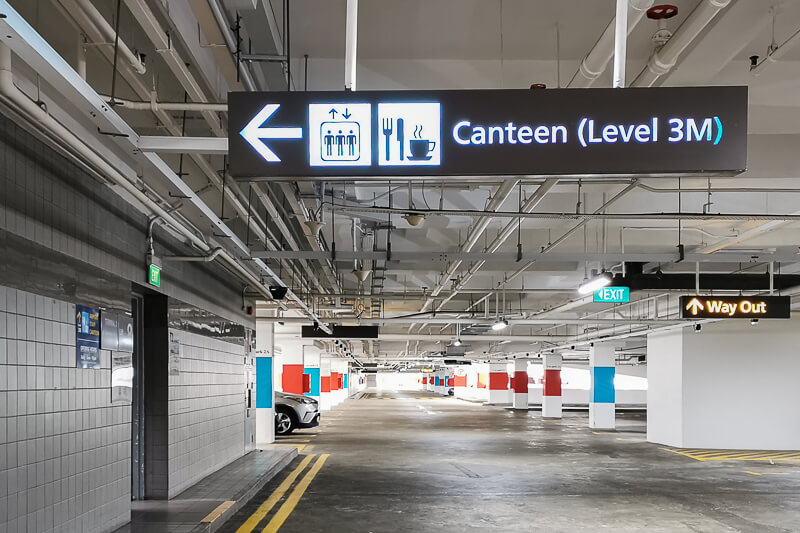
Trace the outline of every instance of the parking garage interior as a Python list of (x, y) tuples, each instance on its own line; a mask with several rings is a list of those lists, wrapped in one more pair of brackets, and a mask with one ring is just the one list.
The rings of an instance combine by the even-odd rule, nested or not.
[(797, 418), (800, 329), (794, 313), (800, 303), (800, 157), (800, 0), (561, 0), (0, 0), (0, 533), (532, 531), (790, 532), (800, 529), (800, 423)]

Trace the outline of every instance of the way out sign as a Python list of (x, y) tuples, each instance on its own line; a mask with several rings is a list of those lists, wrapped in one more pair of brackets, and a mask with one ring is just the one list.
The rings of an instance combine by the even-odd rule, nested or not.
[(229, 174), (240, 180), (277, 179), (376, 178), (414, 176), (488, 177), (493, 176), (616, 176), (735, 175), (746, 169), (748, 87), (662, 87), (656, 88), (590, 89), (300, 92), (235, 92), (229, 94)]
[(790, 296), (754, 296), (750, 297), (740, 296), (682, 296), (680, 300), (681, 318), (743, 318), (754, 319), (767, 318), (786, 319), (790, 318)]
[(593, 301), (596, 303), (628, 303), (630, 300), (630, 291), (628, 287), (605, 287), (595, 291)]

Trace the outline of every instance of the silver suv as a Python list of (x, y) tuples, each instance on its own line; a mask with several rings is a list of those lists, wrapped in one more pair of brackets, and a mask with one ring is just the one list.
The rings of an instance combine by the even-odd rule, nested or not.
[(276, 435), (287, 435), (291, 433), (296, 429), (318, 427), (320, 418), (319, 407), (317, 400), (306, 396), (275, 391), (275, 431)]

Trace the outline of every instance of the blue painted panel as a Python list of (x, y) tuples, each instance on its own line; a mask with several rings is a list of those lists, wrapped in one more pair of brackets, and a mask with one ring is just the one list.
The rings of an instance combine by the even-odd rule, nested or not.
[(435, 376), (435, 381), (434, 385), (436, 386), (440, 386), (440, 378), (439, 376)]
[(591, 378), (590, 401), (594, 403), (615, 403), (615, 390), (614, 385), (615, 367), (593, 367), (591, 370)]
[(273, 386), (272, 357), (256, 357), (256, 408), (273, 408)]
[(348, 378), (349, 374), (345, 373), (343, 376), (343, 388), (346, 389), (348, 388)]
[(316, 368), (305, 368), (304, 373), (310, 375), (310, 392), (304, 393), (307, 396), (311, 396), (320, 397), (320, 368)]

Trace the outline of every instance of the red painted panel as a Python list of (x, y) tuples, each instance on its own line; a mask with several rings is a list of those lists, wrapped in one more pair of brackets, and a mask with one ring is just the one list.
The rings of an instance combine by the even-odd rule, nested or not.
[(343, 390), (344, 386), (343, 374), (341, 373), (337, 373), (338, 380), (337, 389), (338, 390)]
[(543, 389), (543, 396), (562, 396), (561, 381), (561, 370), (544, 370)]
[(282, 383), (283, 392), (298, 394), (303, 394), (303, 385), (304, 365), (300, 364), (283, 364)]
[(304, 372), (303, 377), (303, 393), (310, 393), (311, 391), (310, 374), (305, 374)]
[(509, 376), (507, 372), (493, 372), (489, 374), (489, 390), (508, 390), (509, 386)]
[(320, 386), (321, 384), (321, 392), (326, 393), (332, 392), (331, 391), (331, 384), (330, 386), (331, 377), (329, 376), (321, 376), (320, 381), (321, 381)]
[(340, 374), (336, 372), (331, 372), (330, 381), (330, 390), (333, 391), (339, 390), (339, 380)]
[(467, 377), (466, 375), (462, 376), (455, 375), (453, 378), (453, 382), (454, 382), (453, 386), (456, 387), (466, 387), (467, 385)]
[(523, 371), (516, 371), (513, 378), (512, 382), (512, 386), (515, 393), (528, 393), (528, 383), (527, 372)]
[(427, 377), (423, 377), (422, 380), (422, 384), (426, 384), (428, 383), (428, 379)]
[(479, 373), (478, 375), (477, 388), (483, 389), (487, 387), (487, 374), (483, 373)]

